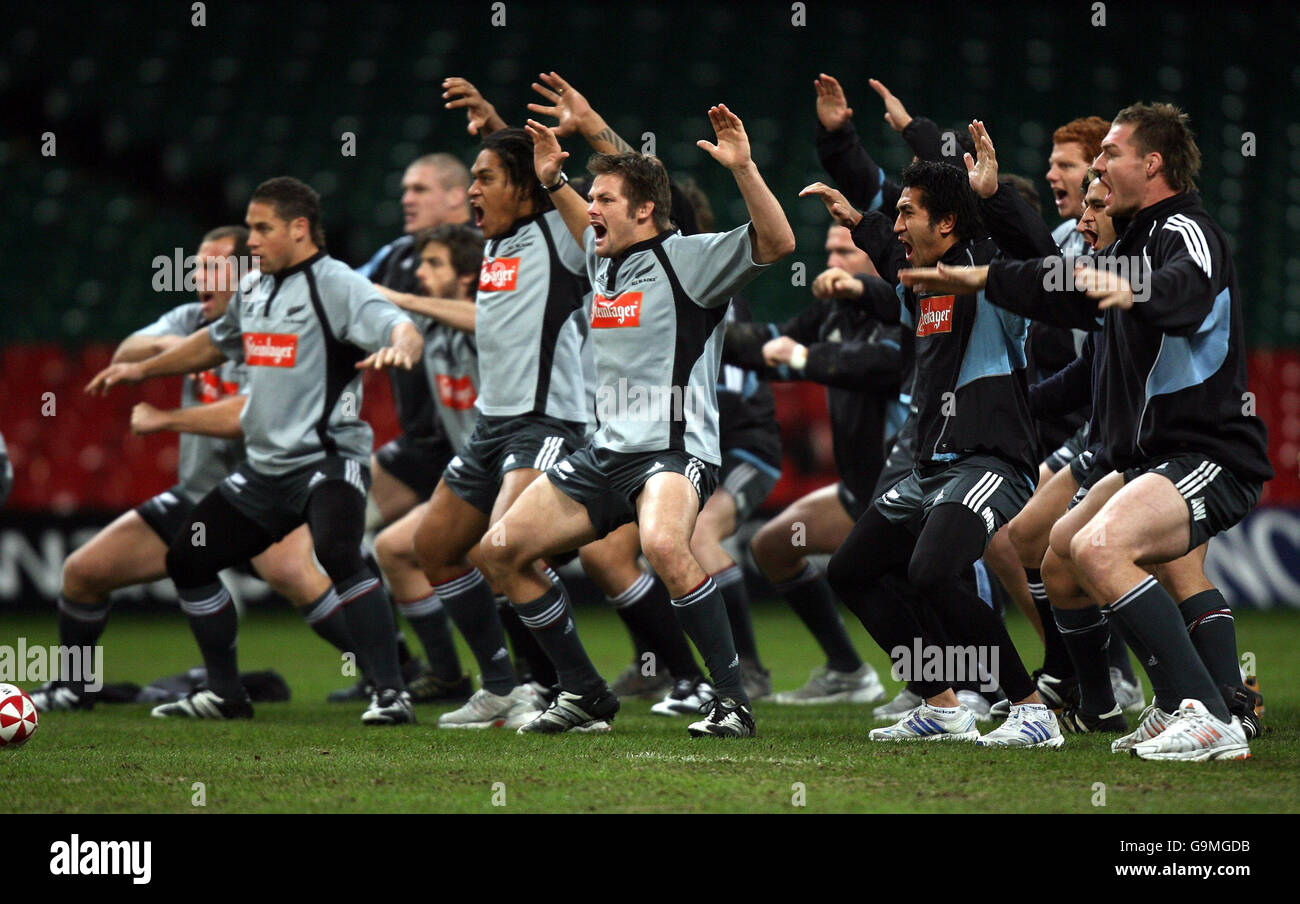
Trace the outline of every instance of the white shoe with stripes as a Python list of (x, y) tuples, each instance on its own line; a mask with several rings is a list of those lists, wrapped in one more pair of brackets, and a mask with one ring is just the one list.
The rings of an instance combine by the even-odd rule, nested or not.
[(977, 746), (988, 747), (1045, 748), (1060, 748), (1065, 742), (1054, 712), (1043, 704), (1021, 704), (1011, 706), (1008, 719), (998, 728), (976, 740)]
[(228, 701), (205, 688), (193, 692), (177, 701), (156, 706), (151, 711), (152, 717), (165, 718), (173, 717), (226, 720), (253, 718), (253, 710), (248, 699)]
[(1197, 699), (1184, 699), (1179, 707), (1179, 718), (1158, 735), (1131, 747), (1131, 755), (1144, 759), (1200, 762), (1221, 759), (1248, 759), (1251, 755), (1239, 718), (1233, 715), (1227, 723), (1218, 719)]
[(1178, 713), (1167, 713), (1159, 709), (1154, 703), (1146, 707), (1142, 714), (1137, 728), (1132, 732), (1112, 742), (1111, 748), (1112, 752), (1123, 752), (1131, 749), (1138, 744), (1157, 736), (1179, 718)]

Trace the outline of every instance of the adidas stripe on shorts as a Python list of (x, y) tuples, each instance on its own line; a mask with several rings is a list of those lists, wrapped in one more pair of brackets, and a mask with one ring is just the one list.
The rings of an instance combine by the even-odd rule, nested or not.
[(1158, 460), (1125, 470), (1124, 477), (1127, 483), (1146, 473), (1160, 474), (1172, 482), (1187, 503), (1191, 526), (1189, 551), (1207, 542), (1210, 538), (1240, 522), (1253, 508), (1260, 498), (1263, 484), (1243, 482), (1229, 470), (1200, 454), (1189, 453)]
[(923, 471), (919, 466), (894, 486), (876, 499), (874, 503), (884, 517), (894, 523), (905, 523), (918, 534), (927, 516), (936, 505), (951, 503), (963, 504), (983, 519), (989, 538), (1022, 509), (1032, 494), (1035, 485), (1029, 475), (1017, 472), (1015, 467), (997, 456), (974, 454), (951, 463), (938, 463)]
[(480, 416), (473, 432), (461, 452), (447, 463), (441, 477), (454, 494), (490, 516), (504, 476), (509, 471), (525, 468), (544, 471), (584, 444), (585, 424), (560, 420), (542, 415), (529, 414), (513, 417)]

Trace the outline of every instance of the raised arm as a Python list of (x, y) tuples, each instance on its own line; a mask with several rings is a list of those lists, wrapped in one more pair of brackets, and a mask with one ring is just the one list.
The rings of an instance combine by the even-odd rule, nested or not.
[(85, 388), (85, 393), (103, 395), (113, 386), (122, 382), (137, 383), (149, 378), (187, 373), (205, 370), (218, 365), (227, 358), (212, 340), (207, 327), (202, 327), (167, 350), (142, 361), (115, 363), (96, 374)]
[(501, 129), (508, 128), (507, 124), (496, 112), (492, 104), (487, 101), (473, 84), (461, 77), (449, 77), (442, 82), (445, 109), (465, 109), (468, 117), (467, 131), (471, 135), (475, 135), (481, 138)]
[(716, 143), (700, 140), (697, 145), (730, 171), (737, 182), (751, 219), (754, 244), (754, 261), (759, 264), (772, 262), (792, 252), (795, 247), (794, 234), (779, 203), (762, 178), (750, 155), (750, 145), (741, 120), (724, 105), (710, 107), (709, 118), (715, 132)]
[[(535, 174), (544, 186), (552, 186), (559, 180), (564, 161), (570, 154), (562, 150), (552, 129), (530, 118), (524, 127), (533, 141)], [(561, 214), (567, 229), (580, 247), (584, 247), (583, 235), (590, 222), (586, 204), (576, 190), (567, 183), (551, 193), (554, 205)]]
[(968, 152), (963, 156), (970, 184), (977, 197), (981, 217), (1000, 252), (1010, 258), (1020, 260), (1053, 256), (1059, 251), (1046, 224), (1011, 185), (999, 181), (999, 168), (995, 149), (987, 129), (982, 121), (973, 120), (968, 127), (979, 155), (977, 163)]
[(556, 118), (558, 123), (551, 128), (558, 139), (581, 133), (595, 152), (607, 154), (635, 153), (635, 149), (619, 136), (592, 107), (585, 97), (556, 72), (542, 73), (538, 77), (546, 84), (532, 83), (531, 88), (543, 97), (549, 104), (531, 102), (527, 106), (531, 112)]

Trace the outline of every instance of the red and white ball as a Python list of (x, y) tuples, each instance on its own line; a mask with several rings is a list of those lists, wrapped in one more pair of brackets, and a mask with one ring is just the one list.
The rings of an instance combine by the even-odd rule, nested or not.
[(0, 747), (21, 745), (35, 732), (38, 722), (38, 714), (33, 702), (26, 692), (14, 685), (0, 683)]

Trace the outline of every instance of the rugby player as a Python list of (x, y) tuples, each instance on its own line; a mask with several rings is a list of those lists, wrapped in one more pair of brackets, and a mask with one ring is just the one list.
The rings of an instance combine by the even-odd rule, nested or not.
[(141, 361), (111, 365), (91, 379), (87, 391), (104, 392), (116, 384), (207, 369), (230, 358), (248, 367), (248, 399), (240, 415), (247, 456), (234, 472), (200, 500), (167, 551), (166, 564), (208, 668), (208, 686), (179, 701), (154, 708), (155, 717), (250, 718), (254, 712), (239, 679), (235, 646), (237, 615), (218, 571), (258, 553), (306, 522), (318, 559), (330, 578), (364, 669), (376, 687), (361, 721), (366, 724), (405, 724), (415, 719), (399, 668), (391, 606), (381, 582), (364, 564), (361, 549), (372, 432), (361, 418), (361, 368), (411, 367), (423, 348), (419, 332), (402, 312), (374, 290), (372, 283), (326, 253), (319, 197), (311, 187), (291, 177), (278, 177), (259, 184), (248, 204), (249, 251), (260, 258), (261, 271), (246, 278), (220, 319), (165, 351)]
[(552, 466), (544, 479), (532, 484), (494, 527), (507, 541), (497, 546), (486, 536), (479, 547), (483, 561), (556, 665), (562, 689), (549, 708), (519, 731), (546, 733), (607, 727), (619, 704), (589, 660), (574, 628), (567, 599), (536, 570), (538, 559), (584, 545), (633, 520), (638, 524), (643, 552), (670, 591), (679, 621), (703, 656), (715, 695), (708, 717), (687, 727), (692, 736), (752, 737), (755, 727), (720, 591), (689, 550), (697, 516), (714, 489), (719, 464), (716, 387), (726, 309), (731, 296), (764, 267), (794, 250), (793, 234), (781, 208), (754, 166), (741, 120), (720, 104), (708, 112), (718, 142), (698, 145), (733, 173), (753, 221), (730, 232), (684, 237), (670, 230), (668, 177), (658, 160), (637, 154), (595, 155), (587, 167), (594, 176), (590, 206), (567, 184), (561, 167), (567, 156), (548, 127), (529, 119), (527, 128), (535, 147), (536, 178), (554, 198), (570, 234), (585, 247), (587, 271), (596, 294), (591, 318), (600, 402), (602, 394), (631, 398), (637, 392), (679, 399), (676, 411), (635, 413), (631, 405), (603, 422), (589, 445)]
[[(1112, 471), (1097, 481), (1079, 505), (1053, 529), (1053, 547), (1063, 547), (1089, 597), (1103, 601), (1106, 615), (1119, 621), (1151, 678), (1159, 701), (1179, 699), (1176, 713), (1150, 706), (1137, 730), (1111, 746), (1140, 757), (1161, 760), (1240, 759), (1251, 755), (1240, 718), (1231, 712), (1220, 685), (1225, 667), (1206, 668), (1171, 595), (1145, 568), (1180, 559), (1247, 515), (1271, 475), (1263, 422), (1243, 409), (1245, 346), (1240, 297), (1226, 237), (1203, 207), (1194, 186), (1201, 158), (1185, 114), (1170, 104), (1135, 104), (1117, 113), (1095, 162), (1118, 235), (1108, 267), (1080, 268), (1071, 285), (1060, 286), (1046, 274), (1062, 259), (995, 263), (958, 272), (936, 269), (910, 274), (913, 286), (970, 291), (986, 284), (989, 299), (1014, 310), (1067, 312), (1085, 327), (1100, 311), (1104, 317), (1099, 349), (1104, 354), (1093, 407), (1101, 411), (1103, 453)], [(1226, 631), (1232, 622), (1217, 608), (1207, 610), (1202, 627)]]
[[(246, 369), (242, 363), (227, 361), (217, 368), (194, 374), (182, 382), (180, 408), (167, 412), (141, 401), (131, 411), (131, 429), (139, 435), (166, 430), (179, 432), (177, 484), (116, 519), (70, 555), (64, 564), (58, 607), (60, 643), (67, 647), (95, 645), (104, 631), (111, 608), (108, 596), (113, 590), (166, 578), (165, 558), (169, 545), (187, 523), (194, 504), (232, 471), (244, 456), (239, 416), (246, 401)], [(238, 283), (239, 263), (251, 261), (245, 226), (214, 228), (203, 237), (195, 256), (194, 281), (198, 300), (178, 306), (124, 340), (113, 354), (113, 362), (140, 361), (176, 344), (196, 330), (222, 317)], [(294, 605), (316, 632), (342, 652), (352, 652), (353, 645), (341, 611), (329, 595), (331, 584), (313, 563), (310, 533), (302, 526), (251, 560), (256, 573)], [(30, 694), (38, 710), (90, 709), (95, 701), (84, 693), (84, 682), (54, 681)]]

